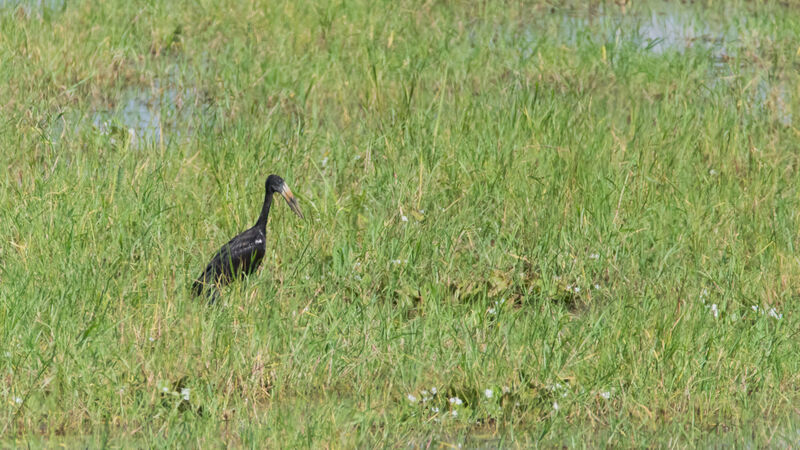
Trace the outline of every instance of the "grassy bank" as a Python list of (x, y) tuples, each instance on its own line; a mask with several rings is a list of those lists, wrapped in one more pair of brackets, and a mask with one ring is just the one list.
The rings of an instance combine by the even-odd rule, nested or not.
[[(675, 446), (739, 442), (787, 446), (800, 440), (800, 356), (798, 338), (800, 164), (798, 142), (800, 13), (789, 6), (745, 3), (600, 5), (589, 8), (580, 3), (338, 2), (149, 3), (148, 2), (0, 3), (0, 320), (0, 424), (4, 444), (219, 445), (276, 446), (580, 444)], [(272, 209), (266, 259), (263, 270), (225, 291), (219, 304), (210, 308), (188, 294), (193, 279), (220, 245), (256, 221), (267, 174), (280, 173), (298, 196), (307, 220), (299, 222), (282, 202)]]

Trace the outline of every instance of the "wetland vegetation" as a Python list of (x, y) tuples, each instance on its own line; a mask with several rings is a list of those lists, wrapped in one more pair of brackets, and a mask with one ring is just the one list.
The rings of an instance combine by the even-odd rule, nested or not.
[[(791, 2), (473, 2), (439, 1), (226, 2), (28, 1), (0, 0), (0, 433), (3, 445), (327, 447), (376, 446), (683, 446), (734, 443), (785, 447), (800, 443), (800, 357), (798, 337), (800, 169), (797, 109), (800, 105), (800, 10)], [(306, 221), (277, 206), (270, 217), (265, 264), (259, 272), (226, 290), (213, 308), (191, 296), (190, 283), (220, 244), (256, 221), (268, 173), (284, 177), (300, 201)]]

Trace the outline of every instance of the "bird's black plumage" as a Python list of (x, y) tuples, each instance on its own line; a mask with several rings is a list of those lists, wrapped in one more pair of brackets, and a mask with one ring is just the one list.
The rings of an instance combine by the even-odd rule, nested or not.
[(193, 293), (197, 296), (205, 292), (212, 297), (211, 302), (215, 300), (218, 295), (218, 289), (238, 277), (252, 273), (260, 266), (266, 251), (266, 229), (267, 221), (274, 193), (279, 193), (283, 195), (292, 210), (302, 218), (302, 214), (297, 205), (297, 201), (282, 178), (274, 174), (267, 177), (265, 184), (265, 197), (260, 216), (254, 226), (236, 236), (223, 246), (218, 251), (193, 285)]

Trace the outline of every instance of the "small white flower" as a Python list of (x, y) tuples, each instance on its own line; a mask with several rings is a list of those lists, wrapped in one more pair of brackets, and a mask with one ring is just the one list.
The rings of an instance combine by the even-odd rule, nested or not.
[(425, 403), (432, 398), (425, 396), (422, 397), (422, 402)]
[(326, 167), (328, 161), (328, 157), (324, 157), (321, 162), (321, 164), (323, 168)]
[(776, 319), (782, 319), (782, 317), (783, 315), (778, 313), (775, 309), (776, 308), (770, 308), (768, 312), (768, 315)]
[(460, 398), (456, 397), (451, 397), (449, 400), (450, 403), (453, 404), (457, 405), (461, 405), (463, 402)]
[(492, 398), (493, 394), (493, 391), (490, 389), (486, 389), (484, 392), (485, 397), (488, 398)]
[(432, 395), (436, 395), (438, 391), (436, 387), (432, 387), (430, 390), (430, 391)]
[(452, 411), (452, 416), (455, 417), (459, 416), (458, 415), (458, 412), (455, 410)]
[(166, 393), (167, 391), (168, 393), (168, 389), (167, 387), (163, 387), (162, 390), (162, 391)]
[(407, 396), (408, 400), (412, 403), (416, 403), (417, 402), (417, 398), (412, 394), (408, 394)]
[(356, 160), (356, 161), (360, 159), (362, 157), (359, 155), (355, 155), (354, 160)]
[(188, 388), (182, 388), (181, 391), (181, 395), (184, 401), (189, 401), (190, 395), (190, 389)]
[(402, 260), (398, 259), (394, 259), (396, 260), (392, 260), (392, 263), (398, 265), (402, 263)]
[(758, 306), (756, 305), (752, 305), (751, 308), (754, 312), (758, 312)]
[(152, 342), (154, 342), (155, 339), (153, 337), (149, 337), (149, 341)]
[(598, 284), (594, 284), (593, 286), (595, 290), (599, 290), (600, 289), (600, 285)]
[(434, 413), (438, 413), (440, 411), (438, 407), (432, 407), (431, 410)]
[(493, 308), (489, 308), (488, 313), (492, 315), (496, 314), (496, 312), (495, 308), (491, 307)]
[(589, 255), (589, 258), (594, 260), (598, 260), (600, 256), (596, 253), (594, 253)]
[(568, 284), (566, 287), (566, 291), (571, 292), (573, 288), (571, 284)]
[(421, 393), (421, 395), (425, 396), (429, 393), (428, 392), (427, 390), (423, 390), (419, 393)]
[(574, 289), (574, 293), (576, 293), (576, 294), (580, 292), (581, 288), (576, 286)]
[(711, 313), (713, 314), (714, 318), (718, 318), (719, 313), (718, 309), (717, 304), (712, 304), (710, 310), (711, 308)]
[(404, 222), (408, 222), (408, 220), (407, 216), (403, 215), (401, 215), (401, 221)]
[(602, 398), (607, 400), (610, 399), (611, 395), (611, 392), (609, 391), (604, 391), (600, 393), (600, 395)]
[(424, 209), (420, 209), (419, 211), (422, 215), (423, 213), (424, 215), (425, 211)]
[(13, 397), (13, 399), (16, 404), (20, 404), (22, 403), (22, 399), (19, 397), (15, 397), (17, 396)]
[(714, 169), (710, 169), (709, 171), (709, 175), (714, 176), (718, 175), (718, 172)]
[(559, 410), (559, 406), (558, 402), (554, 402), (553, 404), (553, 408), (556, 412), (557, 411)]
[(502, 387), (502, 391), (505, 395), (505, 393), (509, 393), (510, 392), (510, 388), (508, 386), (504, 386)]

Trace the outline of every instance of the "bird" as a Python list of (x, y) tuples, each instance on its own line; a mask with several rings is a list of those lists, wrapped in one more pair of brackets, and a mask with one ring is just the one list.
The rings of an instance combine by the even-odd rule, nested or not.
[(280, 176), (271, 173), (265, 181), (265, 197), (261, 212), (254, 226), (240, 233), (220, 248), (194, 283), (191, 289), (196, 297), (205, 294), (210, 297), (209, 304), (214, 304), (219, 294), (219, 289), (235, 279), (251, 273), (259, 267), (266, 252), (266, 227), (274, 193), (278, 193), (282, 195), (293, 212), (303, 219), (297, 200), (288, 186)]

